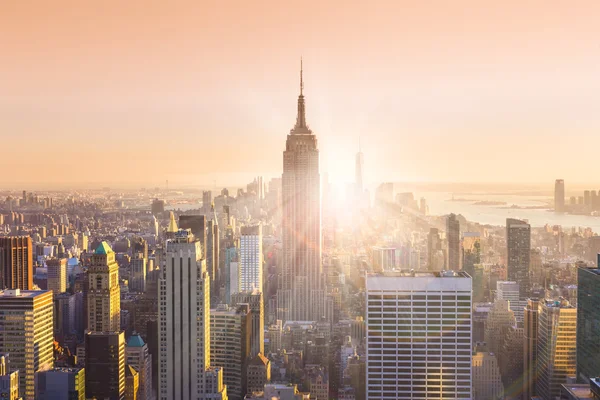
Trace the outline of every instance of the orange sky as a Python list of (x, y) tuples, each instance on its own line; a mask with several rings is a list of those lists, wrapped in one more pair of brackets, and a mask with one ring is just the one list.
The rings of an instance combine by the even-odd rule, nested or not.
[(390, 180), (540, 182), (560, 177), (573, 182), (599, 181), (596, 166), (600, 145), (600, 1), (433, 1), (207, 1), (22, 0), (4, 2), (0, 15), (0, 129), (3, 150), (0, 165), (12, 173), (3, 175), (0, 186), (30, 186), (44, 183), (161, 184), (167, 178), (174, 184), (238, 184), (257, 174), (280, 175), (285, 137), (295, 121), (299, 58), (304, 57), (308, 122), (319, 138), (322, 168), (333, 180), (350, 181), (353, 175), (353, 160), (360, 135), (365, 158), (367, 182)]

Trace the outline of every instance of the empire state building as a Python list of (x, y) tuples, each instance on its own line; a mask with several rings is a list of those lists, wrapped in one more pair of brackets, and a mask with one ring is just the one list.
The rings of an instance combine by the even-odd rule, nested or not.
[(321, 246), (321, 210), (319, 160), (319, 152), (317, 146), (317, 139), (306, 123), (305, 106), (303, 91), (302, 67), (300, 73), (300, 94), (298, 99), (296, 124), (287, 136), (286, 148), (283, 154), (282, 195), (282, 222), (283, 256), (282, 273), (277, 295), (278, 319), (286, 320), (319, 321), (325, 314), (325, 288), (322, 269)]

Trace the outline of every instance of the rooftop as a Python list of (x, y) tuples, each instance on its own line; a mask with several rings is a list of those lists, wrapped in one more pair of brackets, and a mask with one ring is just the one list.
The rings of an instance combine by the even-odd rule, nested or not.
[(44, 290), (30, 290), (10, 289), (0, 290), (0, 295), (3, 299), (10, 298), (31, 298), (48, 293), (50, 291)]
[(404, 270), (391, 270), (387, 271), (378, 273), (369, 273), (367, 277), (409, 277), (426, 278), (430, 277), (449, 278), (471, 278), (466, 272), (462, 271), (445, 270), (443, 271), (426, 271)]
[(127, 347), (142, 347), (146, 344), (145, 343), (139, 334), (133, 334), (129, 339), (127, 343)]
[(111, 247), (110, 247), (106, 241), (102, 241), (98, 247), (96, 248), (95, 253), (96, 254), (106, 255), (110, 253), (114, 253), (114, 252)]

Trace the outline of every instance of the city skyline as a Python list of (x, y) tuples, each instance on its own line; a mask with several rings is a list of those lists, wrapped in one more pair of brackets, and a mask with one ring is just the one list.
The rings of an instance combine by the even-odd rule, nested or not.
[[(245, 180), (248, 169), (273, 177), (281, 168), (282, 132), (286, 132), (296, 109), (288, 94), (295, 90), (298, 59), (304, 55), (312, 128), (319, 133), (322, 171), (335, 181), (353, 181), (352, 170), (360, 136), (365, 157), (364, 180), (451, 182), (552, 182), (558, 175), (568, 182), (595, 181), (592, 165), (600, 121), (593, 111), (600, 88), (596, 20), (598, 4), (583, 1), (578, 8), (541, 2), (480, 4), (470, 1), (432, 7), (407, 2), (379, 7), (311, 3), (284, 6), (270, 1), (230, 8), (181, 0), (170, 4), (132, 2), (120, 7), (113, 1), (96, 4), (50, 4), (36, 1), (6, 5), (0, 21), (1, 43), (9, 61), (0, 67), (6, 95), (0, 98), (0, 129), (6, 133), (9, 147), (25, 136), (34, 142), (48, 135), (55, 140), (27, 149), (37, 159), (48, 151), (59, 155), (42, 170), (31, 165), (17, 169), (3, 185), (64, 184), (67, 176), (70, 184), (158, 185), (168, 179), (174, 184), (236, 184)], [(209, 150), (193, 174), (181, 174), (176, 161), (195, 162), (198, 147)], [(485, 153), (464, 151), (475, 142), (494, 151)], [(19, 162), (15, 154), (3, 159), (7, 167)], [(103, 165), (103, 175), (88, 172), (94, 165)], [(187, 146), (177, 146), (172, 135), (185, 139)], [(508, 155), (519, 163), (502, 163)], [(72, 168), (72, 164), (87, 164), (89, 168)], [(556, 153), (564, 162), (550, 162)], [(575, 157), (584, 164), (566, 162)], [(119, 162), (105, 163), (106, 156)]]

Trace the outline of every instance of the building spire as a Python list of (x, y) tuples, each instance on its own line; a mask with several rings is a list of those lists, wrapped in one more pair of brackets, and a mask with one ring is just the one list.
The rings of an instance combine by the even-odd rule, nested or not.
[(298, 102), (297, 119), (296, 124), (294, 130), (309, 130), (306, 123), (305, 110), (305, 105), (303, 93), (303, 63), (301, 57), (300, 80), (300, 94), (298, 98)]

